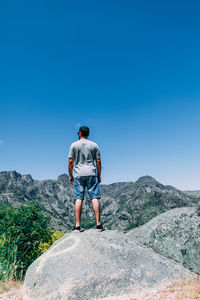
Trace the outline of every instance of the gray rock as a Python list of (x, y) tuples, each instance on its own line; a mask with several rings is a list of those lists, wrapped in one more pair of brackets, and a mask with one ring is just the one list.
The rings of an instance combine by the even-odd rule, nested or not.
[(196, 272), (200, 273), (200, 216), (198, 216), (196, 208), (192, 207), (185, 207), (183, 208), (175, 208), (159, 215), (154, 218), (145, 224), (130, 231), (126, 234), (129, 238), (133, 238), (133, 242), (136, 238), (142, 244), (152, 248), (159, 253), (168, 257), (174, 258), (188, 268)]
[(71, 232), (66, 234), (60, 239), (55, 242), (52, 246), (30, 265), (27, 271), (22, 289), (23, 300), (83, 300), (102, 299), (109, 296), (113, 299), (131, 299), (124, 296), (131, 295), (143, 289), (148, 289), (161, 284), (168, 284), (180, 278), (195, 278), (196, 275), (178, 263), (154, 252), (152, 249), (142, 245), (133, 238), (129, 239), (125, 234), (116, 230), (106, 230), (98, 233), (95, 229), (90, 229), (80, 233)]

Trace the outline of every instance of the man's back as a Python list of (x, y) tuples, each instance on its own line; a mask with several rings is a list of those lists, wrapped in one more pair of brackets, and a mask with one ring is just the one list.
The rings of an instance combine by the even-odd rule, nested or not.
[(87, 139), (83, 138), (81, 138), (81, 139), (71, 144), (69, 154), (69, 158), (74, 158), (75, 164), (74, 162), (74, 167), (75, 177), (82, 176), (97, 176), (97, 172), (95, 162), (96, 159), (101, 157), (99, 148), (97, 144)]
[[(72, 143), (70, 147), (69, 154), (68, 170), (69, 172), (69, 183), (74, 185), (75, 214), (76, 220), (76, 226), (74, 226), (74, 230), (78, 232), (81, 231), (80, 225), (81, 211), (85, 193), (85, 189), (87, 188), (88, 194), (90, 199), (91, 199), (97, 223), (97, 230), (103, 230), (102, 224), (100, 220), (100, 207), (99, 200), (101, 197), (99, 186), (99, 184), (101, 181), (101, 157), (99, 148), (97, 144), (89, 140), (88, 141), (89, 132), (89, 128), (86, 126), (81, 126), (78, 133), (79, 141)], [(75, 172), (75, 176), (73, 178), (73, 167)], [(96, 160), (96, 165), (94, 164)]]

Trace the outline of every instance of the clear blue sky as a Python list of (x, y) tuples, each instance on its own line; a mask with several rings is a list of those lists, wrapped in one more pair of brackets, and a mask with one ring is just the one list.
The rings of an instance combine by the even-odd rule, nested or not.
[(110, 183), (120, 181), (135, 181), (138, 177), (149, 174), (164, 184), (170, 184), (181, 189), (200, 189), (200, 27), (200, 1), (149, 1), (119, 0), (83, 1), (52, 0), (19, 1), (0, 1), (0, 171), (15, 170), (23, 174), (31, 174), (34, 179), (55, 179), (59, 175), (68, 172), (67, 167), (69, 145), (77, 139), (77, 128), (81, 125), (89, 125), (91, 132), (90, 138), (99, 145), (102, 155), (102, 183)]

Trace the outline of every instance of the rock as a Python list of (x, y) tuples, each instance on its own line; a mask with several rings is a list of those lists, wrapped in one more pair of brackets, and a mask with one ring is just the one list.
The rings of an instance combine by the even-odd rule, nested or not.
[(196, 208), (192, 207), (185, 207), (181, 208), (175, 208), (168, 211), (157, 216), (145, 224), (130, 231), (125, 235), (133, 239), (134, 242), (136, 238), (142, 244), (152, 248), (159, 253), (168, 257), (174, 258), (185, 266), (196, 272), (200, 273), (200, 216), (198, 216)]
[(134, 238), (129, 239), (129, 237), (123, 233), (116, 230), (106, 230), (98, 233), (95, 229), (90, 229), (80, 233), (71, 232), (66, 234), (58, 240), (37, 259), (29, 267), (26, 273), (25, 280), (22, 289), (23, 300), (85, 300), (102, 299), (106, 297), (111, 297), (111, 299), (130, 299), (127, 295), (131, 296), (142, 289), (150, 289), (162, 284), (168, 284), (180, 278), (195, 278), (196, 275), (178, 263), (154, 252), (152, 249), (142, 245)]

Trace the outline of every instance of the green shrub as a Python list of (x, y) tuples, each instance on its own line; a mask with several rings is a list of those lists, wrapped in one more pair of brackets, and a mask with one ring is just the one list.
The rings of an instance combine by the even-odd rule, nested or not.
[(48, 242), (40, 242), (40, 243), (39, 247), (42, 253), (43, 253), (57, 240), (61, 238), (64, 234), (64, 233), (60, 231), (55, 228), (54, 228), (50, 231), (52, 239), (51, 241), (47, 243)]
[(41, 247), (39, 246), (41, 242), (46, 243), (52, 243), (51, 231), (49, 227), (50, 215), (46, 216), (42, 214), (39, 205), (32, 201), (30, 201), (28, 205), (21, 205), (17, 207), (0, 205), (0, 280), (8, 279), (12, 277), (14, 279), (23, 280), (26, 271), (30, 264), (42, 254)]

